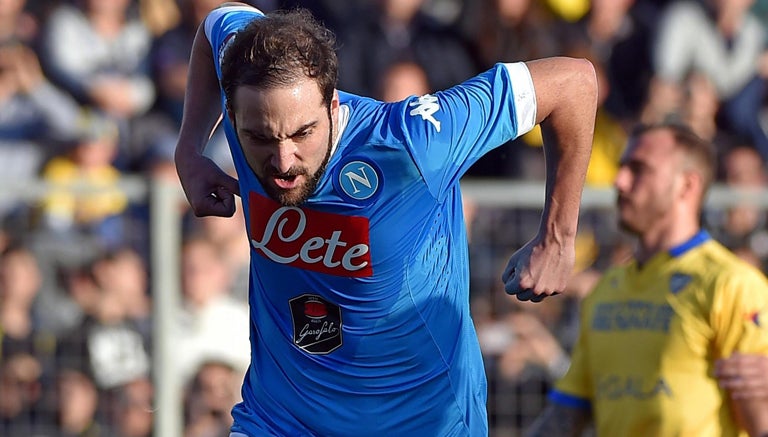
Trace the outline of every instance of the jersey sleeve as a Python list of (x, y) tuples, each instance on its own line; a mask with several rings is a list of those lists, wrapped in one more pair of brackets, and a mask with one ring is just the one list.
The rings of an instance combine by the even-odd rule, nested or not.
[(768, 282), (762, 274), (747, 266), (740, 268), (734, 268), (716, 281), (711, 314), (711, 322), (714, 329), (715, 341), (715, 352), (719, 357), (726, 357), (735, 352), (768, 355)]
[(205, 20), (204, 25), (205, 33), (213, 52), (215, 66), (218, 78), (221, 79), (221, 62), (225, 50), (237, 32), (243, 28), (249, 23), (255, 19), (263, 18), (264, 14), (260, 10), (249, 6), (225, 6), (215, 9), (209, 13)]
[(582, 311), (579, 338), (573, 349), (571, 359), (571, 363), (566, 374), (557, 381), (549, 395), (550, 401), (554, 403), (570, 407), (585, 409), (591, 409), (591, 404), (592, 394), (588, 358), (588, 344), (587, 346), (588, 335), (586, 331), (588, 321), (585, 315), (586, 311)]
[(534, 127), (536, 118), (536, 97), (530, 72), (525, 64), (521, 63), (498, 64), (493, 68), (461, 84), (446, 90), (412, 99), (408, 104), (404, 117), (404, 128), (414, 159), (433, 195), (438, 198), (457, 182), (472, 164), (489, 151), (529, 131)]

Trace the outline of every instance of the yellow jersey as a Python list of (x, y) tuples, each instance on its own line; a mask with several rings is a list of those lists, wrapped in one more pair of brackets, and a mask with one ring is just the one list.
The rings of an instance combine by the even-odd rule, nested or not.
[(573, 406), (591, 408), (597, 433), (601, 436), (747, 436), (737, 426), (732, 415), (727, 394), (719, 388), (713, 374), (715, 361), (734, 352), (768, 354), (768, 282), (762, 273), (738, 258), (703, 231), (689, 241), (667, 252), (659, 253), (642, 266), (635, 262), (609, 270), (582, 304), (579, 337), (568, 373), (556, 384), (550, 396), (552, 402)]

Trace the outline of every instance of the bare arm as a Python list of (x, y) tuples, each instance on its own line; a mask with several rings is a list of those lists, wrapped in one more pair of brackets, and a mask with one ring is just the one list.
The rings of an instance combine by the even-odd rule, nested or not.
[(541, 413), (530, 427), (524, 433), (525, 437), (545, 437), (552, 436), (565, 437), (570, 436), (577, 437), (581, 435), (591, 420), (591, 415), (587, 410), (551, 404)]
[(743, 398), (737, 399), (731, 398), (731, 405), (734, 410), (734, 414), (740, 426), (746, 430), (751, 437), (768, 437), (768, 399), (750, 398)]
[(592, 145), (597, 104), (597, 83), (594, 68), (589, 61), (582, 59), (556, 57), (527, 62), (534, 84), (537, 102), (537, 123), (541, 124), (543, 133), (546, 164), (546, 196), (538, 235), (514, 255), (503, 276), (508, 293), (517, 295), (520, 300), (538, 300), (564, 290), (575, 259), (575, 242), (582, 191)]
[(768, 357), (754, 354), (740, 354), (736, 353), (726, 359), (718, 360), (716, 367), (716, 373), (720, 386), (726, 389), (729, 394), (732, 408), (739, 424), (753, 437), (768, 437)]
[(220, 92), (214, 64), (212, 50), (206, 37), (203, 22), (199, 27), (194, 41), (190, 59), (188, 78), (185, 96), (183, 117), (175, 153), (175, 162), (181, 183), (188, 200), (196, 215), (232, 216), (235, 208), (234, 195), (240, 195), (237, 181), (225, 173), (212, 161), (203, 155), (205, 147), (221, 116)]

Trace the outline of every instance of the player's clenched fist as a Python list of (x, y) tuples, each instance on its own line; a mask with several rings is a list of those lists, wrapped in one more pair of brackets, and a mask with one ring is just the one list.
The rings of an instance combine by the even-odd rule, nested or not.
[(575, 261), (575, 244), (573, 240), (560, 243), (553, 242), (545, 243), (547, 237), (537, 236), (513, 254), (502, 276), (506, 292), (511, 295), (515, 295), (518, 300), (539, 302), (548, 296), (555, 295), (565, 290), (569, 278)]
[(238, 181), (224, 172), (210, 159), (203, 155), (192, 153), (176, 153), (176, 166), (184, 192), (196, 216), (214, 216), (231, 217), (235, 210), (235, 195), (239, 195), (239, 188)]

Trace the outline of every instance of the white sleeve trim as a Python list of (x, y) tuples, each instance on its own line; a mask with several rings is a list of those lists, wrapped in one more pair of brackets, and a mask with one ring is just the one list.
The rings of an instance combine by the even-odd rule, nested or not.
[(254, 7), (248, 6), (226, 6), (215, 9), (208, 14), (205, 20), (205, 33), (207, 38), (210, 42), (210, 34), (212, 27), (215, 23), (219, 17), (226, 13), (236, 11), (254, 11), (264, 15), (262, 11)]
[(536, 115), (537, 111), (536, 96), (532, 78), (529, 70), (524, 62), (518, 62), (516, 63), (505, 63), (504, 65), (509, 73), (512, 90), (514, 94), (515, 110), (515, 120), (517, 128), (517, 135), (520, 136), (530, 131), (536, 124)]

